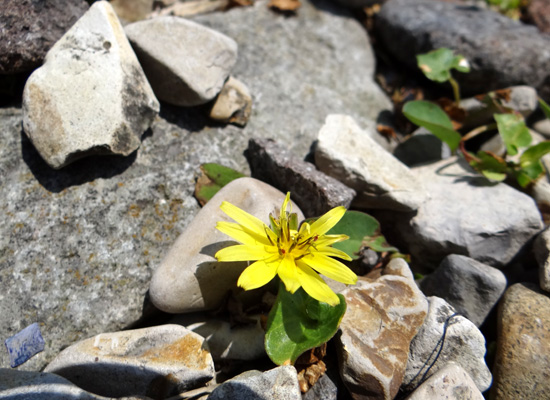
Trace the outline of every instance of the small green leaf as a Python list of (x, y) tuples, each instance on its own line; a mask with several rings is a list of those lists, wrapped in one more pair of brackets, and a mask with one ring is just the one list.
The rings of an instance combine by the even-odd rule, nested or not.
[(207, 163), (200, 166), (201, 176), (199, 177), (195, 186), (195, 196), (201, 205), (205, 204), (225, 185), (235, 179), (246, 176), (241, 173), (230, 168), (214, 163)]
[(301, 354), (312, 348), (317, 347), (331, 339), (337, 331), (346, 310), (345, 296), (338, 294), (341, 303), (333, 307), (327, 304), (313, 299), (301, 288), (292, 294), (286, 290), (284, 284), (281, 283), (276, 301), (269, 314), (266, 328), (265, 343), (266, 352), (272, 361), (279, 365), (294, 363)]
[(461, 72), (469, 72), (470, 68), (466, 59), (460, 55), (454, 55), (453, 51), (447, 48), (441, 48), (425, 54), (417, 55), (417, 62), (420, 69), (421, 69), (428, 79), (439, 82), (447, 82), (451, 77), (450, 70), (455, 69)]
[(458, 146), (461, 139), (461, 135), (453, 129), (452, 123), (450, 119), (444, 111), (440, 107), (433, 103), (426, 101), (419, 100), (407, 102), (403, 108), (403, 114), (412, 122), (417, 125), (425, 128), (449, 146), (453, 152)]
[(492, 181), (497, 181), (497, 182), (505, 180), (508, 172), (508, 167), (505, 161), (501, 159), (496, 157), (490, 153), (489, 153), (480, 150), (477, 154), (477, 159), (470, 161), (470, 165), (475, 169), (482, 173), (486, 178)]
[(537, 162), (546, 154), (550, 153), (550, 141), (545, 141), (530, 147), (524, 151), (520, 157), (520, 165), (524, 168), (528, 167), (528, 166)]
[(522, 117), (516, 114), (494, 114), (494, 117), (497, 123), (498, 130), (507, 149), (507, 153), (510, 155), (515, 155), (518, 153), (518, 149), (522, 147), (527, 147), (531, 143), (532, 137)]
[(543, 99), (539, 97), (538, 102), (539, 100), (539, 104), (544, 113), (546, 117), (546, 118), (550, 119), (550, 105), (543, 100)]

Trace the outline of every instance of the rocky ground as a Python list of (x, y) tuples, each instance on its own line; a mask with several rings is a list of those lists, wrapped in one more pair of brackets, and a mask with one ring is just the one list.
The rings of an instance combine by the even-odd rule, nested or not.
[[(550, 235), (543, 220), (550, 204), (550, 183), (545, 175), (528, 191), (488, 181), (422, 128), (409, 135), (386, 91), (393, 75), (419, 82), (428, 97), (434, 88), (417, 73), (415, 55), (442, 47), (454, 48), (470, 61), (472, 73), (456, 75), (466, 97), (461, 104), (482, 120), (494, 113), (471, 95), (510, 87), (509, 107), (526, 117), (536, 141), (550, 136), (550, 124), (538, 109), (537, 96), (550, 100), (550, 36), (544, 33), (544, 1), (533, 1), (525, 16), (540, 27), (513, 20), (488, 9), (484, 3), (428, 0), (388, 0), (379, 8), (371, 1), (304, 1), (294, 10), (296, 2), (162, 1), (57, 1), (54, 6), (9, 0), (0, 8), (0, 30), (8, 36), (0, 44), (0, 195), (3, 199), (0, 241), (0, 337), (7, 345), (0, 353), (0, 398), (51, 399), (187, 399), (376, 399), (491, 399), (548, 398), (550, 357)], [(337, 335), (329, 342), (323, 359), (325, 374), (300, 365), (275, 367), (265, 355), (262, 326), (268, 289), (242, 293), (234, 285), (244, 263), (220, 264), (212, 256), (228, 239), (214, 227), (225, 216), (218, 207), (224, 199), (265, 220), (289, 191), (301, 217), (315, 217), (340, 204), (376, 216), (388, 241), (411, 257), (380, 264), (377, 253), (367, 251), (351, 266), (362, 273), (357, 286), (333, 287), (346, 297), (348, 308)], [(220, 163), (250, 176), (231, 182), (201, 208), (193, 193), (203, 163)], [(381, 135), (379, 125), (389, 126), (396, 135)], [(364, 23), (364, 6), (377, 15)]]

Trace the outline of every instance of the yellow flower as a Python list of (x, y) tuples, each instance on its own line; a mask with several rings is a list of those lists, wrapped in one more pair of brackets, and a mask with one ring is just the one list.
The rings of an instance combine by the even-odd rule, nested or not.
[(357, 276), (343, 264), (331, 257), (338, 257), (348, 261), (352, 259), (345, 253), (332, 247), (332, 244), (348, 239), (347, 235), (325, 235), (342, 218), (346, 210), (342, 206), (334, 208), (312, 223), (303, 222), (298, 229), (297, 214), (286, 211), (290, 201), (290, 194), (288, 192), (281, 208), (279, 219), (270, 215), (271, 228), (257, 218), (227, 202), (223, 202), (219, 208), (238, 223), (226, 222), (218, 222), (216, 228), (242, 244), (230, 246), (217, 252), (215, 256), (218, 261), (256, 261), (245, 269), (238, 279), (238, 285), (246, 290), (254, 289), (265, 285), (278, 275), (289, 292), (293, 293), (301, 287), (312, 297), (333, 306), (339, 304), (339, 298), (316, 272), (346, 284), (356, 284)]

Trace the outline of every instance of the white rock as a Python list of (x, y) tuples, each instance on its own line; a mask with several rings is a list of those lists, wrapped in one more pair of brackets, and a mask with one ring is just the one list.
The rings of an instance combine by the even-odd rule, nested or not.
[(230, 76), (218, 96), (210, 112), (210, 118), (219, 121), (233, 123), (240, 126), (245, 126), (251, 114), (252, 106), (252, 98), (248, 89), (242, 82)]
[[(226, 201), (259, 218), (269, 226), (269, 213), (277, 214), (283, 202), (285, 195), (273, 187), (253, 178), (241, 178), (231, 182), (220, 190), (199, 212), (194, 219), (176, 241), (153, 275), (150, 287), (151, 300), (156, 307), (166, 312), (175, 313), (198, 311), (217, 308), (229, 292), (237, 290), (236, 282), (240, 274), (247, 266), (247, 262), (217, 262), (214, 256), (218, 250), (236, 242), (215, 228), (217, 221), (234, 221), (219, 209), (222, 201)], [(304, 218), (298, 207), (293, 203), (292, 210), (297, 213), (299, 221)]]
[(110, 333), (104, 333), (77, 343), (65, 349), (45, 368), (45, 372), (51, 372), (64, 377), (85, 390), (102, 396), (117, 397), (135, 395), (154, 395), (162, 398), (201, 386), (214, 377), (214, 366), (212, 358), (201, 336), (178, 325), (163, 325), (148, 328)]
[(456, 363), (450, 362), (434, 374), (417, 388), (406, 400), (483, 400), (484, 398), (466, 371)]
[(445, 366), (448, 362), (452, 361), (460, 365), (471, 377), (481, 392), (486, 390), (491, 386), (492, 377), (484, 358), (486, 352), (485, 339), (483, 335), (472, 322), (456, 313), (453, 307), (444, 300), (438, 297), (428, 297), (429, 305), (428, 314), (423, 325), (411, 343), (407, 366), (402, 383), (406, 387), (415, 387), (425, 378), (429, 377)]
[(356, 191), (357, 196), (354, 202), (355, 206), (367, 208), (379, 208), (400, 211), (409, 211), (416, 210), (425, 199), (425, 194), (422, 184), (407, 167), (373, 140), (368, 133), (362, 130), (351, 117), (344, 115), (333, 115), (328, 116), (318, 135), (318, 143), (315, 153), (315, 164), (323, 172), (339, 180)]
[(178, 17), (164, 16), (129, 24), (125, 29), (155, 93), (159, 99), (178, 106), (193, 106), (203, 104), (214, 98), (221, 90), (229, 74), (237, 59), (237, 43), (232, 39), (216, 31), (191, 21)]
[(23, 124), (25, 132), (46, 162), (54, 168), (59, 168), (77, 159), (90, 154), (114, 154), (129, 155), (140, 146), (142, 134), (151, 124), (159, 110), (159, 105), (116, 16), (109, 2), (102, 1), (95, 3), (49, 51), (44, 64), (29, 77), (23, 93)]

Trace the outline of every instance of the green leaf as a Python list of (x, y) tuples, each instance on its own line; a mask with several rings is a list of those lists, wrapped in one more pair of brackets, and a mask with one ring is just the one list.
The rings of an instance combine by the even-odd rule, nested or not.
[(477, 159), (470, 161), (470, 165), (475, 169), (482, 173), (486, 178), (492, 181), (501, 181), (505, 180), (508, 172), (508, 167), (505, 161), (489, 153), (480, 150), (477, 154)]
[(445, 112), (437, 105), (427, 101), (418, 100), (407, 102), (403, 108), (403, 114), (412, 122), (417, 125), (425, 128), (449, 146), (453, 152), (458, 146), (462, 136), (456, 131), (453, 128), (452, 122)]
[(546, 117), (546, 118), (550, 119), (550, 105), (543, 100), (541, 97), (538, 98), (539, 104), (544, 113)]
[(519, 148), (529, 146), (532, 139), (531, 135), (522, 117), (516, 114), (494, 114), (494, 117), (497, 123), (497, 128), (507, 149), (507, 153), (512, 156), (517, 154)]
[(301, 288), (292, 294), (286, 290), (284, 284), (281, 283), (276, 301), (271, 310), (267, 322), (265, 340), (266, 353), (275, 364), (282, 365), (295, 362), (300, 355), (311, 348), (318, 347), (332, 338), (337, 331), (346, 310), (346, 304), (344, 296), (338, 293), (340, 304), (333, 307), (327, 304), (313, 299)]
[(526, 167), (539, 161), (542, 157), (550, 152), (550, 141), (544, 141), (528, 148), (523, 153), (520, 157), (520, 164), (522, 168), (526, 168)]
[(439, 82), (447, 82), (451, 77), (450, 70), (455, 69), (461, 72), (469, 72), (470, 68), (466, 59), (460, 55), (454, 55), (453, 51), (447, 48), (441, 48), (425, 54), (417, 55), (417, 62), (420, 69), (421, 69), (428, 79)]
[(205, 204), (225, 185), (235, 179), (246, 176), (241, 173), (230, 168), (214, 163), (207, 163), (200, 166), (201, 176), (199, 177), (195, 186), (195, 196), (201, 205)]
[(379, 222), (371, 216), (365, 213), (357, 211), (347, 211), (342, 218), (327, 234), (345, 234), (349, 236), (348, 240), (333, 244), (333, 247), (345, 252), (353, 259), (357, 259), (359, 250), (363, 247), (367, 246), (378, 252), (390, 251), (391, 252), (397, 252), (398, 249), (389, 245), (384, 237), (381, 233)]

